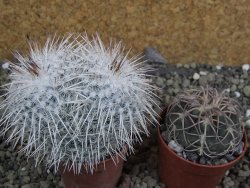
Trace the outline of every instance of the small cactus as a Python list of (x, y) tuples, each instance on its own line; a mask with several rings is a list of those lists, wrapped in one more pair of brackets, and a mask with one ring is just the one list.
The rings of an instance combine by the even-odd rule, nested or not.
[(24, 146), (22, 150), (29, 157), (35, 157), (37, 164), (44, 160), (49, 168), (53, 166), (56, 172), (60, 163), (64, 163), (66, 168), (73, 169), (76, 174), (80, 173), (82, 164), (84, 164), (86, 169), (93, 172), (95, 165), (110, 156), (116, 162), (115, 156), (119, 155), (125, 159), (125, 150), (132, 152), (134, 143), (142, 141), (141, 134), (149, 134), (147, 124), (155, 120), (155, 112), (152, 107), (155, 103), (154, 87), (146, 74), (147, 69), (141, 65), (141, 57), (128, 58), (128, 53), (124, 54), (124, 49), (120, 43), (105, 47), (98, 36), (90, 39), (86, 35), (70, 36), (62, 39), (56, 38), (50, 38), (42, 49), (35, 44), (31, 45), (30, 54), (27, 58), (16, 53), (17, 63), (10, 63), (9, 68), (12, 72), (10, 76), (11, 82), (4, 86), (6, 90), (5, 99), (0, 105), (4, 112), (0, 120), (0, 134), (5, 135), (10, 129), (9, 140), (15, 145), (19, 142)]
[(243, 134), (243, 125), (240, 107), (237, 101), (229, 97), (224, 93), (219, 93), (216, 89), (210, 88), (201, 88), (187, 91), (184, 93), (177, 96), (169, 106), (165, 118), (165, 126), (162, 127), (166, 130), (165, 134), (167, 142), (173, 140), (178, 144), (183, 147), (184, 151), (194, 152), (201, 156), (212, 158), (219, 157), (229, 154), (234, 154), (242, 140)]

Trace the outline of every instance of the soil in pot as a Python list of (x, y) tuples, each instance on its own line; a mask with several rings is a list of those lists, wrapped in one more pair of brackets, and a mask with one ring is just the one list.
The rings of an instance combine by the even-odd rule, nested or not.
[(114, 188), (118, 182), (122, 172), (124, 161), (120, 156), (117, 156), (116, 164), (111, 158), (104, 161), (98, 164), (93, 174), (90, 174), (92, 173), (86, 171), (86, 170), (83, 165), (82, 167), (82, 171), (79, 175), (75, 175), (72, 169), (71, 171), (66, 170), (64, 172), (64, 166), (62, 165), (59, 166), (59, 173), (60, 173), (66, 188)]
[(160, 129), (158, 128), (159, 155), (159, 170), (160, 180), (169, 188), (210, 188), (215, 188), (219, 183), (223, 177), (226, 171), (233, 167), (244, 155), (247, 149), (248, 144), (247, 143), (247, 137), (245, 131), (244, 140), (244, 149), (240, 156), (239, 156), (234, 160), (228, 163), (220, 165), (211, 166), (198, 164), (187, 160), (179, 156), (167, 146), (160, 133)]

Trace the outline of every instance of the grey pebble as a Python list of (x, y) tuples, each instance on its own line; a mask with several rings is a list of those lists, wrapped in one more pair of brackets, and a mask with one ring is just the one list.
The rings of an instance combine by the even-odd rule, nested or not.
[(29, 176), (25, 176), (21, 178), (20, 178), (23, 184), (27, 184), (30, 183), (30, 177)]
[(250, 176), (250, 170), (245, 170), (247, 171), (241, 170), (239, 170), (238, 175), (238, 176), (242, 177), (246, 177)]
[(250, 85), (246, 86), (243, 88), (243, 93), (244, 91), (245, 96), (249, 97), (250, 95), (250, 86), (248, 86)]
[(142, 181), (141, 188), (148, 188), (148, 187), (147, 183), (143, 182)]
[(46, 181), (40, 181), (40, 187), (43, 188), (49, 188), (49, 183)]
[(21, 187), (22, 188), (32, 188), (31, 184), (26, 184)]
[(190, 85), (190, 81), (188, 79), (184, 79), (182, 84), (184, 88), (186, 88)]
[(156, 187), (157, 181), (151, 177), (147, 180), (147, 182), (148, 188), (153, 188), (155, 185)]
[(156, 48), (152, 47), (147, 47), (144, 49), (144, 53), (145, 59), (149, 61), (150, 62), (155, 62), (165, 64), (167, 63), (166, 59), (164, 58)]
[(234, 185), (234, 181), (231, 181), (233, 180), (229, 177), (225, 177), (223, 181), (224, 187), (225, 188), (229, 188), (233, 186)]
[(237, 90), (237, 86), (234, 84), (233, 84), (230, 89), (232, 92), (233, 92)]

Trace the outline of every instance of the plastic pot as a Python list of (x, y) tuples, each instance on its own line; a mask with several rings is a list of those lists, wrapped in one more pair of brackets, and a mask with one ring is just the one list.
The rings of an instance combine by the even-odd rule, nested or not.
[(234, 166), (244, 155), (247, 149), (248, 145), (246, 131), (244, 137), (244, 149), (240, 156), (239, 156), (234, 160), (228, 163), (220, 165), (211, 166), (198, 164), (184, 159), (176, 154), (175, 152), (170, 149), (161, 136), (159, 126), (158, 131), (159, 153), (159, 170), (160, 180), (169, 188), (215, 188), (219, 184), (221, 180), (224, 176), (225, 172)]
[(59, 166), (59, 172), (62, 178), (66, 188), (114, 188), (118, 182), (121, 175), (124, 162), (124, 161), (121, 157), (117, 156), (117, 159), (115, 164), (111, 158), (101, 162), (97, 166), (93, 174), (89, 173), (87, 173), (84, 167), (85, 166), (82, 166), (82, 170), (80, 174), (79, 175), (75, 175), (73, 171), (64, 170), (65, 167), (62, 165)]

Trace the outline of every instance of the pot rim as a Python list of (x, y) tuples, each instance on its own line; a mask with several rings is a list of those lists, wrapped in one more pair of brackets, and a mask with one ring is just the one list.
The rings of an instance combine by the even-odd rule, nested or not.
[(164, 148), (164, 149), (168, 150), (179, 159), (182, 161), (187, 163), (191, 165), (206, 168), (223, 168), (227, 166), (233, 165), (234, 164), (242, 158), (245, 154), (248, 148), (249, 144), (248, 145), (247, 131), (248, 130), (244, 129), (243, 139), (242, 140), (244, 143), (244, 147), (242, 152), (238, 157), (231, 161), (227, 163), (218, 165), (205, 165), (193, 162), (183, 158), (175, 153), (167, 144), (164, 139), (163, 139), (161, 135), (160, 126), (162, 125), (163, 121), (163, 114), (164, 116), (167, 112), (169, 107), (168, 105), (162, 112), (160, 116), (159, 125), (158, 124), (157, 129), (158, 137), (159, 139)]

